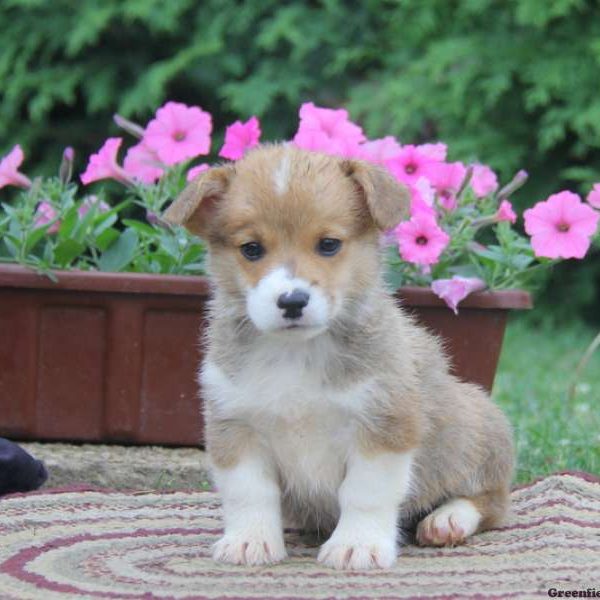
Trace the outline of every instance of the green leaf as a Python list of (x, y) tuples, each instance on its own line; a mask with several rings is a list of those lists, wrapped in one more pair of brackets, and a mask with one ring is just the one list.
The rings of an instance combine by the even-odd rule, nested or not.
[(5, 235), (3, 241), (9, 253), (12, 257), (16, 259), (19, 253), (18, 246), (19, 246), (18, 241), (15, 244), (15, 239), (8, 235)]
[(153, 237), (158, 237), (158, 231), (151, 226), (147, 224), (142, 222), (129, 219), (123, 219), (123, 223), (128, 227), (134, 229), (140, 233)]
[(47, 224), (30, 232), (25, 242), (25, 252), (29, 253), (36, 245), (46, 234), (51, 224)]
[(177, 235), (173, 235), (164, 233), (160, 237), (160, 245), (161, 249), (174, 259), (177, 260), (180, 258), (182, 248), (180, 247), (179, 242), (179, 238)]
[(78, 221), (79, 217), (76, 206), (73, 206), (63, 217), (61, 221), (58, 233), (58, 239), (63, 240), (71, 238)]
[(193, 263), (200, 260), (204, 253), (204, 247), (199, 244), (194, 244), (186, 250), (183, 256), (182, 260), (182, 264)]
[(64, 239), (58, 243), (55, 249), (54, 254), (55, 261), (62, 267), (68, 266), (72, 261), (85, 251), (86, 247), (84, 243), (71, 239)]
[(123, 271), (134, 259), (138, 245), (138, 235), (136, 231), (132, 229), (126, 229), (119, 237), (102, 255), (97, 263), (99, 267), (102, 271), (113, 272)]
[(107, 250), (111, 246), (120, 235), (119, 231), (113, 228), (110, 228), (105, 230), (100, 234), (96, 237), (95, 242), (97, 247), (103, 252)]
[(93, 232), (94, 236), (99, 236), (117, 222), (118, 218), (117, 214), (112, 214), (100, 219), (96, 218), (93, 223), (94, 225), (94, 230)]
[(200, 274), (204, 273), (205, 267), (204, 263), (192, 263), (186, 264), (182, 267), (184, 271), (189, 272), (187, 271), (192, 272)]
[(504, 263), (506, 260), (506, 256), (498, 246), (489, 246), (486, 248), (477, 248), (472, 251), (478, 256), (499, 263)]
[(513, 267), (518, 270), (524, 270), (533, 263), (535, 259), (532, 255), (519, 254), (511, 257), (510, 261)]

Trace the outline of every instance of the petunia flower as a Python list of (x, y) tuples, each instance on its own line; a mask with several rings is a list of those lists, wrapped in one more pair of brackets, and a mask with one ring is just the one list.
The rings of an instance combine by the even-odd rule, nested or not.
[(555, 259), (560, 258), (583, 258), (590, 246), (590, 237), (596, 233), (600, 215), (588, 205), (583, 203), (578, 195), (568, 191), (563, 191), (552, 195), (546, 201), (538, 202), (534, 207), (524, 211), (525, 225), (525, 230), (532, 237), (531, 242), (536, 256)]
[(507, 221), (514, 224), (517, 220), (517, 216), (513, 209), (512, 204), (507, 200), (502, 200), (498, 209), (494, 217), (495, 222)]
[(423, 172), (434, 188), (438, 196), (438, 200), (441, 206), (448, 211), (454, 210), (457, 206), (457, 200), (456, 196), (465, 178), (466, 172), (466, 167), (460, 162), (451, 163), (437, 162), (431, 162), (423, 167)]
[(80, 177), (83, 184), (87, 185), (92, 182), (104, 179), (114, 179), (125, 184), (132, 184), (131, 178), (122, 167), (117, 164), (117, 154), (122, 142), (122, 138), (108, 138), (98, 152), (90, 156), (89, 162), (85, 171)]
[(8, 185), (19, 187), (27, 188), (31, 186), (31, 180), (25, 175), (18, 170), (24, 159), (23, 151), (18, 143), (8, 154), (1, 159), (0, 164), (0, 189)]
[(360, 151), (360, 145), (366, 140), (361, 127), (350, 121), (347, 109), (329, 109), (315, 106), (311, 101), (302, 105), (299, 112), (300, 120), (299, 128), (293, 139), (294, 145), (307, 150), (322, 152), (347, 157), (357, 157)]
[(446, 232), (439, 227), (434, 217), (424, 214), (417, 214), (408, 221), (400, 223), (396, 228), (400, 254), (403, 259), (409, 262), (421, 265), (430, 265), (438, 262), (440, 256), (449, 243), (450, 238)]
[(212, 128), (212, 116), (197, 106), (188, 106), (182, 103), (168, 102), (157, 110), (155, 118), (149, 122), (146, 128), (143, 140), (146, 146), (155, 152), (161, 162), (167, 165), (173, 165), (209, 152), (210, 148)]
[(225, 134), (225, 139), (224, 144), (219, 153), (221, 157), (233, 160), (241, 159), (247, 150), (258, 145), (261, 134), (260, 124), (257, 117), (253, 116), (245, 123), (238, 121), (227, 127)]
[(423, 155), (432, 160), (440, 162), (445, 161), (447, 156), (447, 145), (441, 142), (424, 144), (416, 146), (417, 150)]
[(498, 189), (498, 180), (496, 175), (492, 169), (485, 165), (479, 164), (472, 165), (472, 175), (470, 185), (477, 197), (482, 198), (487, 196)]
[(438, 296), (445, 301), (448, 306), (453, 310), (455, 314), (458, 314), (458, 304), (473, 292), (480, 291), (486, 288), (486, 283), (479, 278), (463, 277), (454, 275), (451, 279), (439, 279), (432, 282), (431, 287), (432, 291)]
[(419, 214), (425, 214), (435, 218), (436, 212), (434, 207), (435, 191), (428, 179), (421, 176), (414, 185), (409, 185), (408, 187), (411, 197), (411, 201), (410, 212), (411, 216), (415, 216)]
[(421, 177), (426, 175), (425, 170), (426, 166), (438, 162), (429, 156), (421, 151), (417, 146), (411, 145), (405, 145), (395, 157), (385, 160), (384, 163), (390, 172), (401, 182), (407, 184), (413, 184)]
[(156, 153), (145, 145), (143, 141), (128, 149), (123, 165), (124, 170), (135, 179), (147, 184), (153, 184), (164, 174), (164, 166), (160, 161)]
[(359, 145), (359, 158), (371, 162), (378, 164), (384, 164), (385, 161), (395, 157), (401, 152), (402, 148), (396, 139), (392, 136), (386, 136), (386, 137), (374, 140), (369, 140)]
[[(56, 219), (58, 214), (52, 205), (47, 201), (43, 201), (37, 206), (34, 218), (34, 226), (37, 228), (48, 224)], [(56, 221), (47, 229), (47, 233), (52, 234), (58, 232), (60, 225), (60, 221)]]
[(186, 178), (187, 182), (191, 182), (194, 179), (201, 173), (209, 169), (210, 167), (208, 164), (204, 163), (191, 168), (187, 173)]
[(596, 183), (588, 195), (586, 199), (589, 205), (597, 209), (600, 209), (600, 183)]

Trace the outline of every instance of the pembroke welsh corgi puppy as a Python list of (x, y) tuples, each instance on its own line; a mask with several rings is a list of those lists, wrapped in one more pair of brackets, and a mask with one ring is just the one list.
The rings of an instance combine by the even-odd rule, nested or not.
[(214, 286), (204, 361), (199, 375), (205, 406), (206, 442), (224, 509), (225, 533), (213, 550), (216, 561), (247, 565), (274, 563), (286, 558), (282, 522), (289, 518), (299, 527), (332, 534), (319, 550), (318, 561), (336, 569), (388, 568), (396, 561), (400, 526), (419, 519), (415, 538), (421, 545), (457, 545), (473, 534), (498, 524), (507, 510), (513, 466), (512, 432), (504, 415), (479, 387), (459, 381), (451, 374), (439, 340), (409, 318), (383, 288), (380, 236), (408, 215), (409, 193), (384, 170), (368, 163), (309, 152), (284, 144), (257, 147), (237, 162), (212, 168), (195, 179), (163, 215), (168, 223), (182, 225), (208, 242), (209, 270)]

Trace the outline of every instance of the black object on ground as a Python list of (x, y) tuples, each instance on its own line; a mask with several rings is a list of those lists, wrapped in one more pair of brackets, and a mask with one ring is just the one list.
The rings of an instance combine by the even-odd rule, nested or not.
[(15, 443), (0, 437), (0, 495), (5, 495), (10, 493), (31, 491), (37, 489), (47, 480), (48, 474), (46, 468), (42, 462), (36, 459)]

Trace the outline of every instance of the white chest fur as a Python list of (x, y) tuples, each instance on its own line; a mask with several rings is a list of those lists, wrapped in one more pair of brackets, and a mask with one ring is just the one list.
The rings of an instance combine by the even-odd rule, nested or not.
[(369, 380), (335, 388), (323, 384), (322, 361), (313, 353), (327, 350), (316, 346), (309, 348), (304, 345), (263, 344), (258, 346), (250, 359), (229, 379), (215, 363), (207, 362), (203, 367), (201, 378), (204, 394), (212, 403), (220, 417), (241, 420), (249, 424), (259, 435), (271, 458), (277, 466), (286, 492), (305, 501), (335, 502), (337, 491), (343, 479), (348, 455), (353, 448), (357, 420), (374, 390), (373, 382)]

